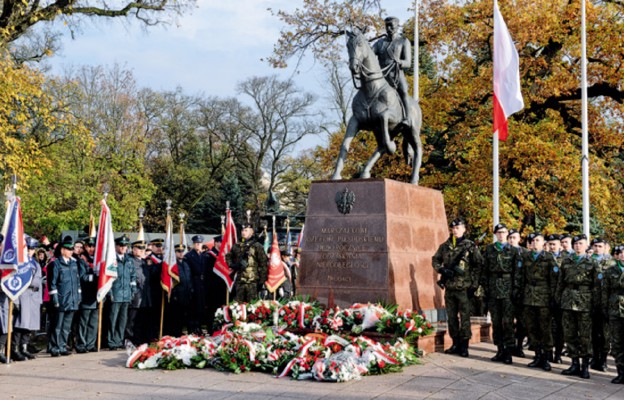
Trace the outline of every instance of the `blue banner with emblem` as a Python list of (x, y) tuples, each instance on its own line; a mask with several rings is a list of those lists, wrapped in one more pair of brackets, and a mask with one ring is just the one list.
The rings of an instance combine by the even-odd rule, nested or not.
[(9, 298), (15, 302), (21, 293), (25, 291), (31, 283), (33, 276), (33, 269), (28, 259), (22, 220), (21, 205), (20, 197), (14, 197), (10, 199), (2, 231), (5, 239), (0, 249), (0, 266), (2, 269), (0, 284), (2, 290)]
[(0, 283), (2, 290), (13, 302), (17, 302), (18, 297), (25, 291), (28, 289), (32, 281), (37, 267), (33, 264), (36, 261), (32, 260), (19, 266), (18, 269), (10, 272), (6, 271), (4, 272)]

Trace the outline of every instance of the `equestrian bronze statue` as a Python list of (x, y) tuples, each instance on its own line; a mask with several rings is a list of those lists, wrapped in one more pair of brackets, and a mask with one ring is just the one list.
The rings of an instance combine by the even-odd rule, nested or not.
[[(396, 146), (394, 140), (399, 134), (403, 135), (403, 152), (406, 162), (412, 166), (411, 183), (418, 184), (420, 167), (422, 159), (422, 144), (419, 136), (422, 118), (419, 103), (405, 93), (405, 81), (401, 82), (403, 63), (400, 59), (398, 49), (405, 51), (400, 45), (407, 40), (402, 37), (391, 38), (391, 26), (396, 24), (386, 19), (389, 38), (385, 39), (387, 43), (375, 46), (380, 53), (378, 58), (364, 35), (356, 29), (352, 32), (347, 32), (348, 38), (347, 46), (349, 57), (349, 65), (357, 92), (352, 103), (352, 115), (349, 120), (332, 179), (340, 180), (345, 161), (351, 142), (360, 130), (373, 131), (377, 143), (377, 147), (359, 177), (365, 179), (369, 178), (373, 167), (383, 153), (395, 154)], [(380, 64), (381, 59), (386, 65), (383, 69)]]

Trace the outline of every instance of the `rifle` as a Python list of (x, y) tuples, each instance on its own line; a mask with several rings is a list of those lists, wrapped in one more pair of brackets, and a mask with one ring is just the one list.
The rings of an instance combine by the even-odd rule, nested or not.
[[(469, 249), (464, 253), (460, 253), (452, 262), (450, 267), (445, 266), (440, 270), (441, 278), (436, 283), (440, 288), (445, 289), (446, 283), (457, 275), (457, 276), (461, 276), (465, 275), (465, 271), (457, 268), (462, 259), (466, 257), (469, 253)], [(487, 231), (479, 237), (475, 243), (475, 246), (483, 240), (487, 234)]]
[(441, 289), (445, 289), (446, 283), (451, 280), (457, 275), (462, 277), (466, 272), (457, 268), (462, 259), (469, 253), (469, 249), (457, 255), (449, 267), (445, 266), (439, 270), (441, 277), (436, 283)]

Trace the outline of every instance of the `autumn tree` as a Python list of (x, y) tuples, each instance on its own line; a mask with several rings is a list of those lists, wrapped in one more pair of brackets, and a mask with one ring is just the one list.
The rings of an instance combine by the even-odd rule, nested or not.
[(306, 136), (318, 134), (319, 129), (313, 113), (312, 106), (315, 100), (314, 96), (298, 89), (292, 80), (281, 81), (276, 76), (252, 77), (240, 83), (237, 91), (251, 102), (251, 114), (237, 122), (248, 132), (249, 142), (255, 151), (255, 157), (251, 166), (250, 174), (254, 177), (254, 194), (256, 198), (256, 208), (261, 208), (261, 192), (265, 190), (262, 186), (263, 173), (266, 171), (266, 192), (275, 192), (279, 190), (281, 176), (288, 168), (285, 159)]
[[(577, 230), (581, 204), (580, 149), (580, 2), (555, 2), (544, 0), (520, 0), (498, 3), (520, 54), (520, 70), (525, 109), (510, 120), (510, 138), (500, 146), (501, 220), (525, 231), (537, 229), (553, 232)], [(449, 216), (464, 215), (474, 226), (476, 231), (488, 231), (492, 223), (492, 131), (492, 1), (461, 2), (445, 0), (423, 0), (420, 12), (420, 45), (434, 63), (428, 74), (420, 75), (421, 107), (423, 111), (423, 137), (426, 149), (421, 184), (443, 190)], [(612, 240), (621, 234), (618, 225), (624, 213), (620, 199), (624, 193), (621, 171), (623, 104), (622, 78), (623, 44), (620, 38), (624, 30), (622, 15), (623, 7), (619, 2), (601, 1), (588, 4), (588, 21), (590, 168), (591, 201), (595, 232), (605, 231)], [(325, 29), (324, 40), (334, 39), (345, 22), (319, 12), (305, 16), (294, 13), (280, 15), (286, 24), (274, 55), (279, 61), (305, 50), (321, 52), (328, 46), (313, 46), (311, 42), (322, 44), (314, 35)], [(311, 0), (304, 3), (309, 11), (328, 6), (327, 1)], [(361, 15), (351, 12), (352, 2), (332, 11), (334, 15)], [(388, 165), (380, 164), (372, 173), (387, 177)], [(410, 38), (412, 22), (406, 21), (404, 32)], [(337, 153), (338, 147), (331, 147), (319, 153)], [(333, 164), (332, 156), (325, 154), (324, 161)], [(368, 14), (370, 19), (378, 18), (377, 12)], [(396, 163), (396, 173), (402, 167)], [(363, 161), (356, 157), (354, 164)]]
[[(56, 46), (58, 36), (44, 23), (59, 20), (71, 28), (73, 35), (81, 22), (86, 19), (109, 18), (134, 18), (147, 27), (168, 22), (185, 11), (189, 10), (195, 6), (195, 0), (182, 0), (178, 1), (162, 0), (128, 1), (109, 2), (96, 0), (53, 0), (41, 2), (37, 0), (0, 0), (0, 47), (10, 46), (21, 38), (27, 41), (32, 41), (31, 46), (25, 46), (21, 43), (14, 47), (16, 51), (16, 56), (22, 60), (37, 59), (49, 54)], [(35, 26), (42, 26), (42, 30), (33, 33)]]

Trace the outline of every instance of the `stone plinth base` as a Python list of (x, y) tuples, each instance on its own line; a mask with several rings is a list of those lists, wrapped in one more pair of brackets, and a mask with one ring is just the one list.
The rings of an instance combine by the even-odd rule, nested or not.
[(440, 244), (448, 238), (448, 229), (442, 193), (438, 191), (392, 180), (376, 180), (326, 181), (313, 182), (309, 194), (299, 280), (299, 293), (310, 296), (325, 304), (347, 307), (356, 302), (378, 302), (397, 303), (402, 310), (408, 308), (424, 312), (430, 320), (435, 321), (439, 313), (443, 311), (443, 293), (436, 285), (437, 275), (432, 268), (431, 259)]

